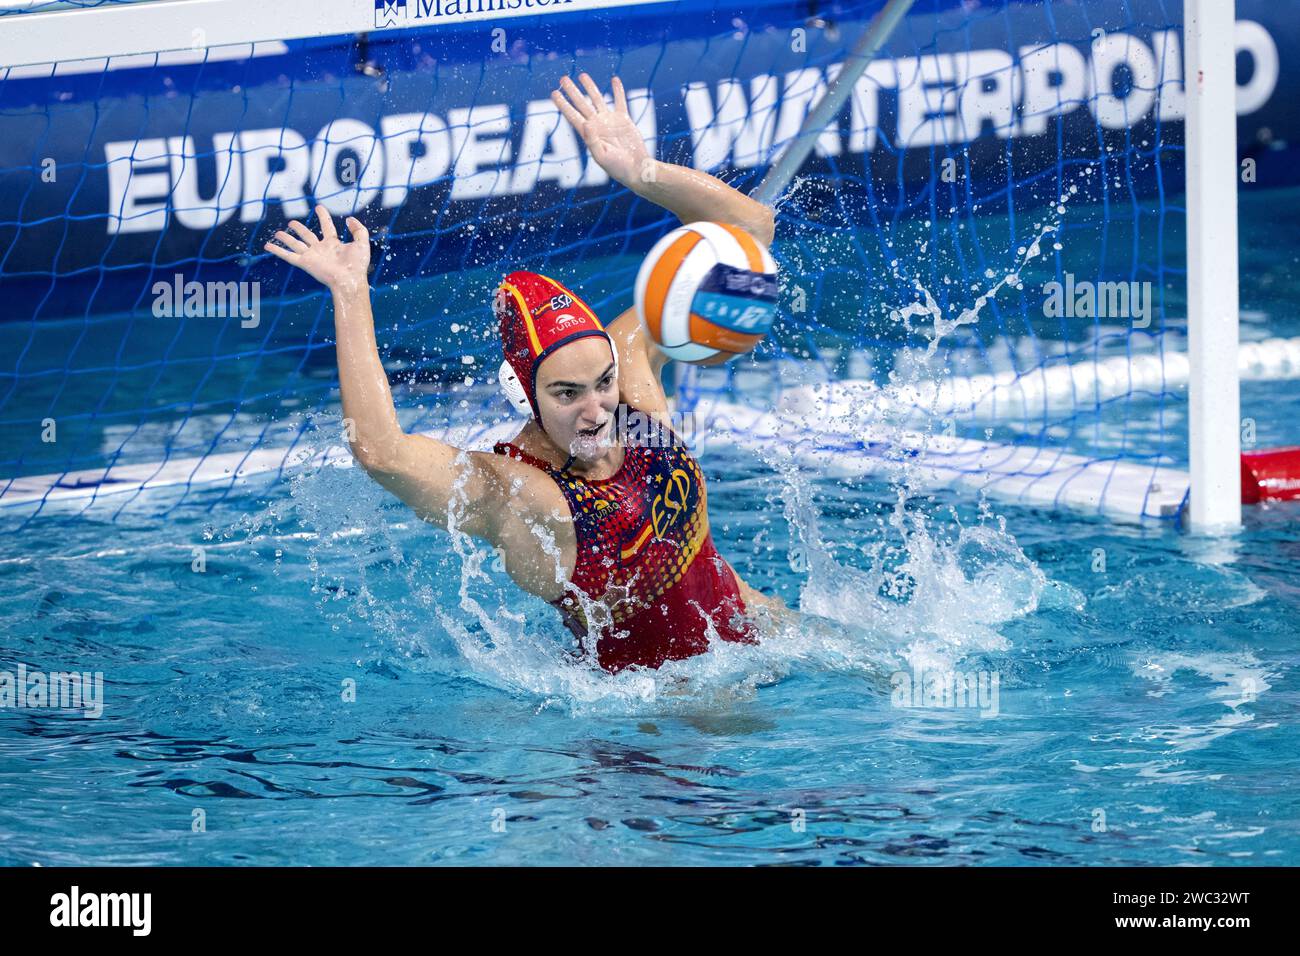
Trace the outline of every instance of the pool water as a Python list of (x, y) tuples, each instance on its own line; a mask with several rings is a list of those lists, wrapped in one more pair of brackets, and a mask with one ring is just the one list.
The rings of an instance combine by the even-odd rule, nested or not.
[[(136, 864), (1028, 864), (1107, 865), (1300, 864), (1300, 583), (1300, 501), (1247, 509), (1245, 530), (1230, 538), (1196, 537), (1166, 521), (1131, 526), (874, 479), (836, 480), (790, 466), (779, 454), (712, 446), (703, 456), (715, 544), (749, 582), (802, 610), (796, 626), (769, 626), (759, 647), (731, 645), (657, 671), (610, 675), (569, 660), (555, 611), (511, 586), (491, 551), (419, 522), (356, 469), (324, 465), (242, 484), (103, 497), (91, 508), (0, 509), (0, 669), (103, 673), (102, 717), (46, 708), (0, 708), (0, 863), (11, 865)], [(249, 398), (241, 416), (192, 414), (151, 427), (112, 414), (111, 389), (129, 406), (207, 410), (187, 378), (146, 362), (134, 380), (116, 365), (32, 379), (23, 414), (104, 407), (104, 432), (91, 429), (98, 412), (68, 425), (77, 462), (123, 447), (131, 460), (263, 441), (303, 395), (328, 395), (334, 373), (318, 344), (310, 361), (265, 353), (252, 373), (214, 366), (201, 387)], [(1243, 198), (1243, 336), (1298, 335), (1300, 193)], [(1095, 422), (1071, 436), (1095, 452), (1170, 455), (1186, 406), (1161, 395), (1115, 406), (1119, 423)], [(1243, 415), (1257, 419), (1259, 445), (1299, 444), (1300, 395), (1287, 381), (1243, 384)], [(4, 344), (18, 336), (26, 368), (65, 369), (66, 334), (0, 326)], [(28, 435), (16, 460), (27, 474), (68, 467)], [(927, 699), (934, 676), (971, 679), (973, 699)], [(338, 439), (328, 414), (299, 441), (319, 449)], [(120, 331), (99, 323), (81, 331), (111, 341)], [(422, 424), (447, 412), (430, 403)]]
[[(165, 522), (128, 510), (108, 520), (51, 517), (28, 523), (0, 561), (6, 631), (4, 666), (104, 672), (103, 717), (48, 710), (0, 710), (0, 862), (8, 864), (858, 864), (1294, 864), (1300, 861), (1297, 724), (1298, 506), (1252, 509), (1245, 533), (1224, 541), (1017, 508), (994, 509), (955, 497), (902, 497), (890, 485), (798, 478), (741, 452), (705, 456), (715, 541), (747, 580), (809, 610), (802, 627), (650, 672), (612, 676), (566, 661), (551, 609), (513, 589), (483, 551), (467, 565), (446, 531), (418, 524), (355, 469), (324, 468), (238, 496), (210, 491), (212, 510), (179, 511)], [(891, 676), (957, 669), (998, 687), (968, 707), (926, 706), (922, 694), (901, 700)]]

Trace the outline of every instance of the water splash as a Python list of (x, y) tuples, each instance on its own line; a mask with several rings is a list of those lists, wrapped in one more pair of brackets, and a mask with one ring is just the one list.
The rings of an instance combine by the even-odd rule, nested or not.
[[(823, 669), (858, 674), (877, 684), (898, 668), (949, 668), (967, 655), (1007, 651), (1004, 625), (1034, 612), (1052, 585), (985, 505), (974, 525), (944, 522), (916, 507), (911, 485), (921, 449), (900, 442), (888, 455), (887, 481), (894, 503), (877, 521), (865, 568), (838, 558), (821, 532), (811, 476), (799, 473), (791, 448), (775, 445), (762, 455), (781, 483), (779, 506), (804, 563), (797, 615), (786, 621), (764, 620), (758, 646), (728, 644), (715, 638), (709, 654), (646, 671), (633, 668), (614, 676), (576, 658), (572, 638), (552, 607), (518, 589), (506, 576), (501, 557), (462, 531), (456, 507), (446, 529), (452, 546), (432, 545), (438, 560), (413, 560), (385, 518), (382, 491), (357, 492), (368, 481), (354, 470), (348, 479), (320, 474), (294, 482), (299, 518), (321, 533), (311, 559), (322, 611), (364, 623), (405, 656), (423, 654), (437, 670), (453, 669), (501, 691), (540, 700), (539, 709), (558, 707), (571, 713), (661, 713), (725, 707), (754, 696), (758, 688), (800, 669)], [(917, 326), (928, 340), (923, 359), (891, 376), (891, 387), (903, 387), (939, 373), (933, 364), (942, 338), (979, 321), (982, 311), (1007, 286), (1022, 288), (1023, 269), (1044, 254), (1045, 241), (1060, 231), (1060, 219), (1036, 224), (1033, 238), (1015, 251), (1014, 264), (982, 290), (967, 305), (944, 312), (918, 278), (907, 279), (918, 298), (893, 310), (894, 317), (908, 325), (919, 315), (930, 320)], [(324, 562), (323, 556), (358, 531), (383, 561), (340, 574), (347, 561)], [(608, 607), (570, 588), (591, 621), (590, 646), (608, 615)], [(562, 581), (559, 546), (535, 528)], [(463, 477), (454, 497), (465, 508)], [(1069, 196), (1064, 192), (1055, 211), (1063, 215)], [(420, 528), (417, 534), (441, 537), (439, 530)], [(922, 437), (931, 438), (937, 422), (930, 422)], [(451, 572), (454, 578), (438, 583), (438, 572)]]
[[(1001, 626), (1036, 611), (1045, 593), (1052, 599), (1055, 587), (1008, 533), (1004, 519), (995, 517), (982, 501), (978, 525), (965, 527), (954, 513), (955, 531), (944, 533), (926, 513), (908, 506), (923, 458), (940, 422), (932, 407), (918, 432), (914, 418), (889, 416), (889, 403), (867, 401), (859, 405), (859, 414), (837, 424), (863, 440), (885, 443), (886, 481), (893, 490), (894, 506), (879, 526), (868, 569), (837, 562), (820, 534), (809, 477), (801, 474), (794, 463), (797, 446), (775, 447), (763, 459), (782, 476), (785, 517), (809, 572), (801, 592), (800, 609), (841, 623), (852, 636), (850, 648), (841, 647), (844, 638), (820, 637), (821, 646), (858, 665), (906, 662), (909, 668), (948, 669), (967, 654), (1008, 650)], [(917, 276), (905, 281), (898, 258), (890, 262), (894, 277), (915, 290), (917, 300), (890, 310), (890, 317), (928, 338), (920, 358), (890, 374), (890, 392), (921, 395), (923, 381), (944, 374), (935, 361), (940, 342), (959, 328), (976, 324), (983, 309), (1007, 286), (1023, 289), (1023, 271), (1044, 254), (1047, 237), (1059, 235), (1066, 205), (1078, 189), (1073, 184), (1061, 193), (1049, 221), (1034, 223), (1034, 237), (1015, 250), (1015, 264), (1001, 276), (985, 271), (992, 283), (964, 307), (950, 306), (948, 316)], [(930, 320), (913, 329), (911, 320), (922, 316)]]
[(768, 459), (783, 479), (784, 514), (807, 572), (800, 594), (800, 610), (838, 624), (834, 631), (813, 629), (805, 638), (804, 654), (843, 667), (881, 674), (906, 668), (947, 669), (969, 654), (1004, 651), (1011, 646), (999, 631), (1004, 624), (1034, 612), (1047, 584), (1046, 576), (1021, 550), (1001, 520), (982, 507), (978, 524), (966, 527), (954, 513), (952, 529), (941, 529), (933, 517), (915, 507), (906, 484), (907, 466), (902, 463), (891, 486), (895, 504), (875, 527), (866, 568), (839, 561), (822, 535), (809, 477), (798, 470), (789, 453), (776, 453)]

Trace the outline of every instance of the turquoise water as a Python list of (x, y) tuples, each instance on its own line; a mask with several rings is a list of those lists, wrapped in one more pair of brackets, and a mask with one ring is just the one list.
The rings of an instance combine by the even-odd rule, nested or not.
[[(0, 861), (9, 864), (811, 863), (1293, 864), (1300, 861), (1297, 724), (1297, 506), (1252, 511), (1247, 532), (1229, 543), (1007, 508), (1005, 532), (956, 499), (895, 501), (889, 487), (808, 482), (820, 542), (803, 553), (818, 577), (792, 570), (781, 502), (795, 497), (765, 464), (739, 455), (707, 458), (716, 542), (753, 583), (820, 610), (799, 633), (771, 634), (763, 646), (692, 659), (657, 675), (608, 677), (562, 661), (558, 627), (491, 569), (461, 597), (462, 568), (445, 532), (415, 526), (354, 471), (328, 470), (304, 477), (272, 504), (230, 496), (204, 517), (51, 520), (28, 526), (0, 564), (6, 622), (5, 665), (104, 672), (106, 709), (99, 720), (56, 711), (0, 711)], [(996, 716), (986, 708), (894, 707), (888, 674), (915, 666), (987, 672), (1000, 679)], [(194, 572), (191, 545), (209, 529), (205, 572)], [(498, 607), (528, 618), (516, 636)]]
[[(1248, 510), (1243, 533), (1222, 541), (1183, 534), (1167, 522), (1139, 527), (861, 480), (839, 481), (785, 468), (780, 459), (722, 447), (704, 454), (715, 542), (746, 579), (805, 611), (797, 628), (770, 630), (759, 648), (734, 646), (651, 673), (608, 675), (569, 662), (554, 612), (510, 586), (490, 553), (420, 523), (355, 469), (319, 468), (233, 490), (195, 486), (179, 508), (161, 506), (167, 495), (103, 501), (85, 513), (0, 514), (0, 668), (103, 672), (103, 717), (44, 709), (0, 709), (0, 864), (873, 864), (1300, 864), (1300, 679), (1300, 502)], [(1243, 303), (1248, 329), (1295, 335), (1296, 231), (1255, 244), (1244, 219)], [(1258, 417), (1261, 444), (1299, 443), (1294, 381), (1246, 384), (1242, 413)], [(970, 674), (989, 692), (972, 707), (915, 706), (895, 693), (898, 674)], [(1126, 406), (1129, 441), (1159, 414), (1162, 437), (1186, 427), (1178, 403)], [(1293, 195), (1273, 213), (1283, 223), (1298, 208)], [(85, 404), (75, 381), (60, 401)], [(334, 440), (323, 431), (305, 436), (317, 448)]]

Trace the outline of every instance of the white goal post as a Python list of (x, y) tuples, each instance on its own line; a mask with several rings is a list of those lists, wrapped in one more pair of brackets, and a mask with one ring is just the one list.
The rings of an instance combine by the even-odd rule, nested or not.
[(1203, 531), (1235, 528), (1241, 523), (1240, 428), (1240, 399), (1237, 356), (1239, 344), (1236, 111), (1235, 98), (1234, 0), (1184, 0), (1186, 103), (1186, 175), (1189, 384), (1189, 452), (1190, 470), (1189, 527)]

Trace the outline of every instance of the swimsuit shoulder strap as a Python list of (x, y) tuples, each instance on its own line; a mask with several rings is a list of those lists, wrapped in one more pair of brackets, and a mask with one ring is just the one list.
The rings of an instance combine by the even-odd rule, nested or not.
[(496, 442), (493, 448), (494, 453), (499, 454), (522, 461), (551, 474), (555, 470), (546, 462), (536, 457), (531, 455), (512, 443), (508, 442)]

